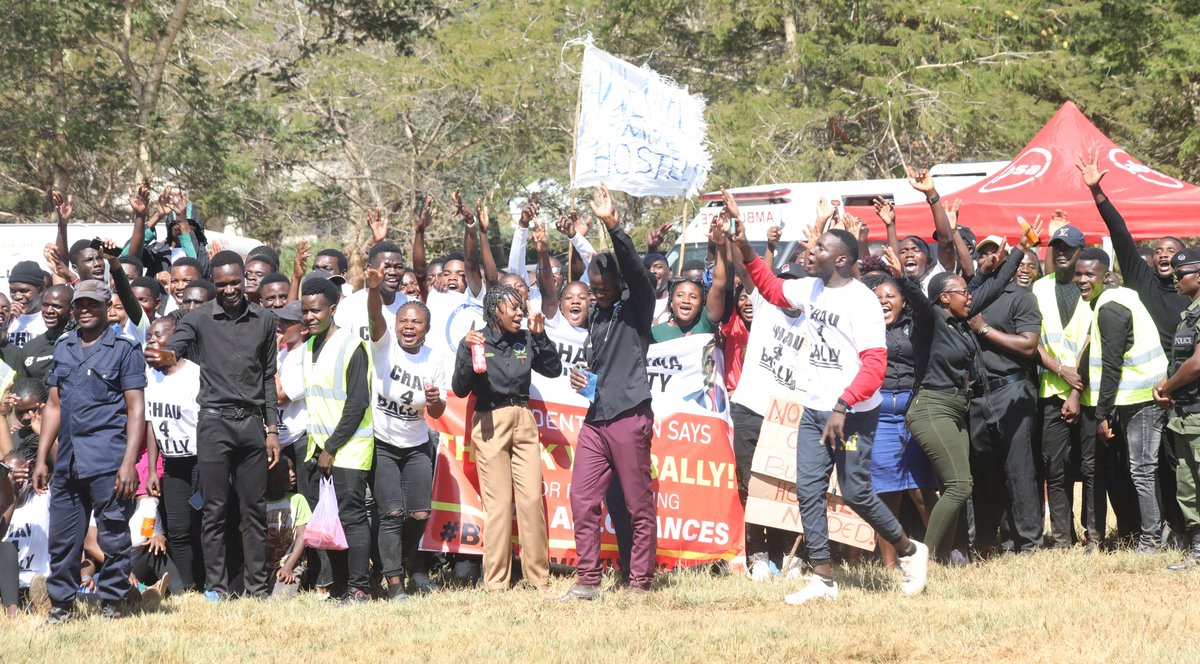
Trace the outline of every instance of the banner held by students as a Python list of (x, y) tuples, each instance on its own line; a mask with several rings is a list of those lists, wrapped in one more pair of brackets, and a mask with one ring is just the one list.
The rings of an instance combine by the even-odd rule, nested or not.
[[(743, 513), (738, 498), (727, 401), (721, 377), (722, 355), (712, 346), (712, 335), (695, 335), (651, 346), (648, 358), (655, 417), (652, 451), (652, 470), (657, 498), (658, 534), (657, 563), (661, 566), (691, 565), (720, 560), (741, 561), (744, 547)], [(482, 554), (483, 510), (469, 430), (469, 403), (451, 396), (446, 413), (434, 423), (442, 438), (435, 466), (432, 512), (421, 546), (426, 550)], [(531, 406), (542, 438), (543, 486), (552, 562), (571, 566), (575, 564), (573, 520), (570, 509), (571, 466), (576, 439), (587, 411), (587, 401), (571, 389), (565, 372), (554, 380), (535, 375)], [(579, 338), (547, 328), (566, 362), (579, 357)], [(610, 562), (616, 560), (616, 543), (611, 521), (605, 516), (601, 558)]]
[(695, 195), (704, 184), (711, 168), (711, 156), (705, 143), (704, 99), (679, 87), (648, 68), (638, 68), (588, 44), (584, 53), (575, 144), (572, 188), (595, 186), (604, 181), (609, 188), (637, 196)]

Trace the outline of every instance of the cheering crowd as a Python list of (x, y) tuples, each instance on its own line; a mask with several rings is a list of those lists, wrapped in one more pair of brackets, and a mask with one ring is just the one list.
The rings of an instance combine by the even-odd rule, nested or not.
[[(31, 259), (9, 266), (9, 298), (0, 295), (1, 346), (0, 507), (0, 597), (10, 617), (26, 606), (57, 624), (72, 618), (78, 601), (94, 601), (107, 618), (179, 593), (198, 592), (211, 601), (317, 592), (349, 604), (468, 584), (501, 591), (519, 581), (545, 591), (551, 574), (538, 425), (529, 406), (531, 375), (563, 376), (590, 404), (574, 450), (570, 493), (578, 565), (564, 601), (601, 598), (600, 536), (606, 508), (621, 551), (614, 583), (633, 594), (652, 590), (658, 524), (650, 455), (654, 421), (646, 357), (651, 344), (708, 333), (723, 352), (739, 490), (744, 504), (759, 433), (773, 393), (803, 392), (804, 411), (796, 440), (796, 485), (809, 578), (785, 598), (789, 605), (838, 596), (832, 562), (857, 556), (829, 540), (825, 498), (833, 472), (846, 503), (876, 531), (879, 562), (898, 573), (903, 594), (924, 590), (930, 559), (950, 565), (1044, 548), (1161, 550), (1173, 540), (1191, 548), (1177, 571), (1200, 564), (1200, 353), (1200, 253), (1167, 236), (1148, 250), (1137, 248), (1090, 154), (1077, 166), (1112, 237), (1117, 264), (1058, 213), (1047, 230), (1013, 226), (1016, 247), (995, 234), (978, 241), (943, 201), (927, 171), (909, 171), (909, 183), (929, 201), (935, 242), (896, 235), (892, 206), (875, 201), (888, 242), (868, 243), (866, 222), (820, 205), (807, 241), (775, 271), (779, 230), (772, 228), (763, 258), (747, 240), (733, 195), (711, 228), (706, 256), (673, 269), (658, 249), (666, 229), (655, 229), (639, 254), (603, 184), (591, 202), (604, 253), (589, 242), (593, 222), (572, 212), (551, 225), (570, 241), (567, 256), (553, 256), (536, 197), (521, 210), (506, 269), (498, 268), (488, 240), (489, 210), (453, 199), (463, 231), (462, 253), (426, 260), (425, 230), (437, 216), (429, 197), (417, 208), (410, 254), (387, 238), (387, 221), (376, 211), (362, 290), (347, 283), (348, 257), (334, 247), (314, 252), (302, 241), (288, 275), (275, 248), (261, 245), (244, 256), (209, 244), (196, 207), (171, 186), (154, 201), (146, 184), (130, 195), (135, 230), (125, 244), (66, 236), (72, 198), (54, 194), (59, 240), (44, 251), (49, 273)], [(433, 465), (439, 439), (429, 424), (444, 414), (450, 392), (471, 400), (470, 426), (485, 514), (482, 557), (433, 554), (418, 548), (432, 509)], [(746, 523), (747, 577), (762, 582), (785, 570), (795, 534)], [(563, 359), (547, 328), (580, 338), (584, 361)], [(1082, 536), (1076, 536), (1072, 498), (1077, 479), (1083, 483)], [(511, 536), (514, 511), (521, 554), (515, 570)], [(1118, 523), (1114, 538), (1105, 528), (1110, 503)], [(537, 257), (532, 276), (526, 260), (530, 239)], [(1032, 250), (1048, 237), (1044, 261)]]

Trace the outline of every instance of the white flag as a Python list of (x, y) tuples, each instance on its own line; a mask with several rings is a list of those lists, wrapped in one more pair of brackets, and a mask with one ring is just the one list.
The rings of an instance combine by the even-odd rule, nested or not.
[(711, 158), (705, 142), (704, 98), (690, 94), (647, 68), (638, 68), (588, 44), (585, 50), (581, 80), (580, 118), (576, 140), (576, 164), (572, 188), (599, 185), (603, 180), (610, 189), (640, 196), (695, 195), (704, 184), (711, 167)]

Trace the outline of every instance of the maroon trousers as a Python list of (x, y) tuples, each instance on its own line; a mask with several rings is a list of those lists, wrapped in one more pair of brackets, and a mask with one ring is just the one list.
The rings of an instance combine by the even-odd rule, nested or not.
[(615, 472), (619, 480), (631, 519), (633, 534), (630, 567), (630, 586), (649, 589), (654, 575), (657, 537), (656, 500), (651, 483), (651, 442), (653, 430), (653, 414), (649, 400), (606, 422), (584, 424), (580, 431), (574, 457), (570, 494), (574, 520), (576, 549), (578, 557), (577, 582), (582, 585), (599, 585), (601, 578), (600, 562), (601, 504)]

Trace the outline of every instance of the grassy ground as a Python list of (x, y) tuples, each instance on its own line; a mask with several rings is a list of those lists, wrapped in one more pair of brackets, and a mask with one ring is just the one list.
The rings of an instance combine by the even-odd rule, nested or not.
[(837, 575), (843, 591), (838, 600), (801, 607), (786, 607), (781, 598), (799, 583), (784, 581), (755, 585), (743, 579), (692, 574), (663, 576), (656, 592), (641, 598), (614, 591), (597, 603), (561, 605), (554, 598), (571, 584), (569, 579), (556, 579), (551, 594), (522, 590), (496, 594), (474, 591), (445, 592), (395, 605), (377, 603), (347, 608), (324, 605), (312, 595), (288, 602), (241, 601), (212, 605), (195, 596), (170, 599), (159, 612), (107, 622), (95, 616), (52, 629), (28, 615), (0, 628), (0, 648), (5, 662), (30, 661), (72, 664), (85, 656), (86, 662), (271, 661), (296, 663), (339, 660), (592, 662), (729, 661), (1078, 661), (1200, 661), (1199, 621), (1189, 609), (1200, 604), (1200, 570), (1173, 574), (1163, 569), (1178, 553), (1143, 557), (1127, 553), (1086, 556), (1080, 550), (1001, 559), (963, 569), (936, 568), (924, 596), (900, 597), (894, 577), (873, 565), (841, 568)]

